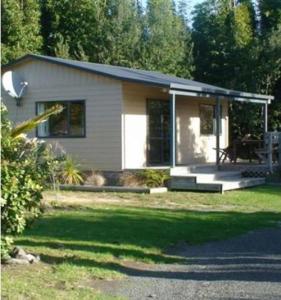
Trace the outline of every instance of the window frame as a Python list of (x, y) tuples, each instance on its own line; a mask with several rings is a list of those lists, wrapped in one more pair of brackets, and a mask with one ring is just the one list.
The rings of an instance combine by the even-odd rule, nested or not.
[(74, 138), (86, 138), (86, 100), (84, 99), (72, 99), (70, 100), (55, 100), (47, 101), (49, 100), (37, 101), (35, 103), (35, 109), (36, 117), (38, 114), (38, 104), (52, 103), (56, 103), (58, 104), (63, 103), (67, 105), (67, 122), (68, 130), (69, 132), (70, 122), (70, 110), (69, 108), (71, 103), (74, 102), (82, 102), (83, 104), (83, 118), (84, 130), (84, 134), (82, 135), (63, 135), (59, 136), (57, 135), (39, 136), (38, 133), (38, 126), (36, 126), (36, 137), (42, 139), (52, 139), (57, 138), (61, 139)]
[[(199, 106), (199, 115), (200, 125), (199, 123), (200, 129), (199, 127), (200, 132), (200, 136), (215, 136), (216, 134), (216, 124), (215, 126), (216, 118), (216, 105), (212, 104), (200, 103)], [(201, 106), (211, 106), (213, 109), (213, 115), (212, 122), (213, 132), (211, 133), (202, 133), (201, 130), (201, 121), (200, 112)], [(222, 126), (223, 124), (223, 105), (221, 105), (220, 114), (220, 136), (222, 136), (223, 130)]]

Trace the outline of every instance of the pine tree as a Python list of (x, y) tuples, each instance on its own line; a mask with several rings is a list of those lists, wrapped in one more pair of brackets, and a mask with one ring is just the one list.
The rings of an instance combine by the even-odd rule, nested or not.
[(191, 62), (185, 59), (188, 52), (189, 54), (188, 48), (190, 49), (192, 45), (187, 43), (188, 38), (187, 35), (187, 29), (181, 19), (176, 13), (173, 1), (169, 0), (148, 0), (147, 5), (146, 18), (144, 32), (144, 43), (145, 45), (142, 57), (142, 66), (147, 69), (160, 71), (171, 74), (186, 76), (190, 76), (190, 74), (192, 67), (187, 63)]
[(273, 30), (276, 30), (278, 26), (281, 22), (281, 0), (258, 0), (258, 7), (260, 14), (260, 26), (261, 32), (264, 36), (265, 35), (269, 33)]
[(103, 0), (98, 0), (94, 1), (90, 0), (82, 0), (78, 1), (72, 0), (64, 0), (60, 1), (52, 0), (42, 0), (41, 4), (42, 16), (41, 20), (42, 28), (42, 32), (44, 39), (44, 51), (49, 55), (59, 55), (60, 52), (67, 53), (67, 56), (71, 58), (78, 59), (82, 57), (87, 58), (92, 61), (99, 61), (99, 57), (104, 55), (104, 48), (107, 35), (105, 31), (104, 23), (105, 15), (105, 6)]
[(107, 11), (111, 12), (107, 16), (107, 37), (109, 41), (108, 48), (108, 57), (105, 58), (104, 62), (115, 65), (131, 66), (138, 67), (139, 63), (141, 48), (142, 26), (142, 21), (141, 8), (139, 3), (133, 0), (112, 0), (108, 2)]

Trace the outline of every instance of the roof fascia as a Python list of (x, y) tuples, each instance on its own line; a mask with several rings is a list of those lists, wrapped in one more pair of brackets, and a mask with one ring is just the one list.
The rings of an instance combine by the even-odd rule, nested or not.
[(12, 61), (12, 62), (2, 65), (1, 68), (5, 70), (5, 69), (9, 69), (8, 68), (23, 62), (24, 61), (28, 59), (30, 59), (34, 57), (35, 56), (31, 54), (27, 54), (17, 59)]
[(226, 91), (219, 88), (215, 90), (216, 89), (207, 88), (203, 88), (195, 86), (192, 86), (180, 84), (171, 83), (170, 88), (176, 90), (190, 91), (205, 94), (210, 94), (219, 96), (223, 96), (227, 97), (234, 98), (234, 100), (243, 99), (253, 100), (254, 99), (261, 100), (269, 102), (274, 99), (274, 96), (257, 94), (244, 92), (232, 91), (230, 90), (226, 92)]

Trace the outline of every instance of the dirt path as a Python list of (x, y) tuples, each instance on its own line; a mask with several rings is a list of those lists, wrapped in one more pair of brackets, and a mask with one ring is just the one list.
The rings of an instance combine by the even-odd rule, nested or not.
[(231, 239), (225, 241), (209, 243), (201, 246), (183, 246), (174, 253), (186, 257), (186, 264), (178, 265), (154, 265), (147, 268), (142, 266), (135, 265), (124, 268), (124, 272), (130, 276), (121, 281), (106, 282), (102, 281), (94, 284), (104, 293), (115, 296), (120, 296), (126, 299), (140, 300), (147, 299), (175, 300), (192, 299), (224, 300), (229, 299), (260, 299), (265, 300), (274, 299), (281, 299), (281, 228), (266, 229), (248, 233), (242, 236)]

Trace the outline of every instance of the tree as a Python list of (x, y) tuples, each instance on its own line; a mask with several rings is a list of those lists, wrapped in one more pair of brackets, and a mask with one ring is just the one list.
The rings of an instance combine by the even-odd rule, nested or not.
[(206, 1), (196, 6), (193, 12), (193, 29), (192, 36), (194, 43), (194, 57), (196, 69), (195, 70), (195, 79), (202, 81), (220, 85), (227, 86), (231, 79), (229, 75), (231, 72), (230, 59), (230, 45), (233, 45), (233, 40), (230, 29), (228, 16), (229, 8), (224, 6), (217, 0), (213, 0), (209, 1)]
[(258, 7), (260, 15), (260, 23), (261, 35), (265, 35), (269, 33), (274, 30), (276, 30), (278, 26), (281, 22), (281, 1), (279, 0), (258, 0)]
[(273, 102), (269, 107), (269, 112), (270, 116), (269, 121), (269, 130), (281, 130), (281, 38), (280, 40), (281, 32), (281, 22), (277, 28), (267, 35), (267, 37), (260, 41), (260, 44), (258, 50), (258, 69), (256, 74), (256, 78), (258, 85), (258, 91), (267, 94), (272, 94), (275, 96), (275, 100)]
[(44, 50), (47, 55), (59, 55), (63, 54), (64, 57), (77, 59), (86, 58), (92, 61), (100, 61), (100, 57), (106, 56), (106, 51), (104, 51), (107, 35), (103, 32), (104, 28), (105, 12), (105, 1), (99, 0), (94, 1), (90, 0), (83, 0), (79, 1), (71, 0), (64, 0), (60, 1), (52, 0), (41, 1), (42, 19), (41, 17), (42, 30), (42, 34), (44, 38)]
[[(195, 65), (196, 67), (195, 78), (199, 80), (238, 90), (254, 91), (258, 91), (256, 76), (257, 70), (257, 59), (258, 55), (255, 47), (257, 40), (255, 36), (256, 34), (255, 12), (252, 3), (246, 0), (242, 1), (235, 1), (213, 0), (211, 1), (206, 1), (195, 8), (194, 15), (193, 32)], [(243, 136), (249, 133), (259, 136), (262, 132), (261, 125), (261, 110), (259, 105), (245, 104), (238, 102), (232, 102), (230, 112), (231, 125), (230, 132), (231, 139)], [(249, 117), (249, 110), (252, 112)]]
[(141, 54), (141, 48), (142, 44), (141, 42), (143, 25), (142, 20), (142, 11), (139, 3), (133, 0), (112, 0), (107, 2), (106, 12), (108, 12), (106, 18), (106, 29), (105, 27), (107, 38), (107, 50), (108, 56), (103, 58), (102, 62), (115, 65), (119, 65), (131, 67), (140, 67), (139, 63)]
[(37, 0), (4, 0), (1, 2), (2, 18), (2, 39), (1, 43), (2, 51), (1, 50), (2, 58), (2, 63), (6, 63), (23, 55), (29, 52), (35, 53), (40, 51), (42, 44), (42, 38), (40, 34), (40, 25), (39, 21), (40, 17), (40, 12)]
[(42, 198), (42, 192), (50, 173), (54, 157), (48, 146), (44, 143), (40, 143), (35, 139), (28, 139), (22, 134), (32, 129), (52, 115), (62, 111), (62, 107), (55, 106), (44, 113), (13, 128), (7, 117), (7, 111), (5, 106), (1, 103), (1, 164), (1, 186), (2, 190), (1, 201), (1, 257), (7, 257), (9, 249), (12, 243), (10, 236), (16, 235), (22, 232), (30, 220), (37, 217), (40, 213), (40, 202)]
[(248, 66), (252, 44), (254, 40), (255, 27), (253, 6), (247, 0), (240, 3), (235, 2), (235, 5), (229, 5), (233, 1), (217, 0), (206, 1), (196, 7), (194, 11), (193, 26), (194, 56), (196, 68), (195, 75), (196, 79), (231, 88), (248, 90), (251, 88), (252, 80), (247, 80), (250, 79)]
[(161, 71), (165, 73), (190, 77), (192, 67), (189, 59), (185, 58), (192, 53), (188, 50), (192, 48), (192, 44), (190, 40), (188, 29), (182, 21), (182, 20), (176, 13), (173, 5), (173, 1), (169, 0), (149, 0), (147, 3), (147, 8), (145, 16), (145, 25), (143, 37), (144, 41), (144, 50), (142, 54), (141, 65), (142, 63), (143, 68), (151, 70)]

